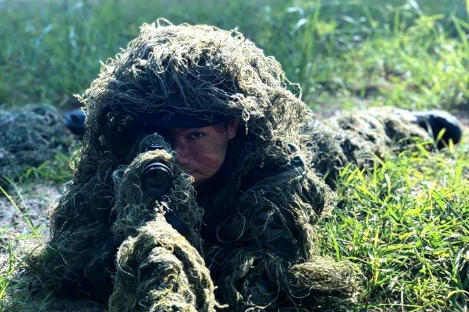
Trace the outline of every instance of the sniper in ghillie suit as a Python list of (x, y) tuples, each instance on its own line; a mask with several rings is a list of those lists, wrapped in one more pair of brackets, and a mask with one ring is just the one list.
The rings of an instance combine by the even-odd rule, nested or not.
[[(362, 292), (361, 272), (351, 263), (321, 256), (316, 248), (315, 223), (337, 204), (336, 179), (340, 170), (349, 164), (363, 168), (373, 167), (374, 155), (381, 157), (413, 146), (415, 138), (431, 142), (432, 128), (442, 124), (456, 126), (448, 139), (458, 142), (461, 135), (457, 122), (448, 117), (437, 122), (410, 112), (391, 109), (372, 110), (322, 121), (315, 119), (301, 99), (301, 87), (287, 80), (280, 64), (236, 31), (225, 31), (209, 26), (173, 25), (163, 19), (153, 24), (142, 26), (140, 34), (120, 53), (103, 65), (99, 76), (81, 98), (86, 116), (82, 146), (72, 158), (74, 177), (68, 189), (55, 206), (52, 213), (50, 242), (29, 259), (29, 273), (37, 278), (36, 284), (54, 291), (56, 295), (80, 292), (109, 307), (113, 311), (350, 311)], [(427, 143), (428, 150), (437, 149), (435, 144)]]

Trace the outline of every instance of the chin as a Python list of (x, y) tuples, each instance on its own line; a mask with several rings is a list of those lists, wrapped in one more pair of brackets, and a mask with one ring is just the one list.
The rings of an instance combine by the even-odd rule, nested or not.
[(203, 183), (209, 179), (205, 177), (202, 177), (202, 176), (195, 174), (197, 175), (191, 175), (194, 179), (193, 185), (196, 186), (197, 186)]
[(195, 186), (199, 184), (205, 180), (205, 179), (201, 178), (199, 174), (195, 173), (192, 173), (190, 174), (194, 181), (193, 180), (193, 185)]
[(203, 183), (206, 179), (195, 179), (193, 183), (193, 186), (197, 186)]

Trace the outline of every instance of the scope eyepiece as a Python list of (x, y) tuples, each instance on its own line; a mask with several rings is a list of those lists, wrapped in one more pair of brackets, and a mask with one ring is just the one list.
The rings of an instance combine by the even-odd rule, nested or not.
[(153, 144), (151, 145), (146, 148), (146, 152), (156, 150), (164, 150), (164, 149), (163, 145), (157, 144)]
[(165, 195), (169, 192), (173, 185), (173, 175), (171, 171), (167, 166), (162, 163), (158, 162), (154, 162), (147, 165), (143, 170), (141, 177), (141, 182), (143, 191), (157, 198), (160, 198)]

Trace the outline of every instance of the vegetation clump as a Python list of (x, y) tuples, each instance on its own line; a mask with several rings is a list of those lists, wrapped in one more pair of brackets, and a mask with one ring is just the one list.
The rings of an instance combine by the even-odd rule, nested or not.
[(0, 108), (0, 186), (6, 187), (8, 180), (15, 180), (27, 167), (36, 167), (53, 158), (53, 156), (59, 152), (68, 153), (75, 144), (73, 138), (65, 127), (62, 116), (56, 107), (46, 104), (30, 104), (23, 107), (14, 107), (9, 109)]

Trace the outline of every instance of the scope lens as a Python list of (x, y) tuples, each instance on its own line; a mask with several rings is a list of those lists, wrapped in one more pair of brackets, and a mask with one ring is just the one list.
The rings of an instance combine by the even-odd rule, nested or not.
[(150, 164), (145, 167), (142, 173), (142, 186), (143, 190), (151, 195), (156, 197), (160, 197), (167, 194), (170, 190), (173, 184), (173, 177), (172, 173), (169, 168), (165, 165), (161, 163), (156, 162)]

